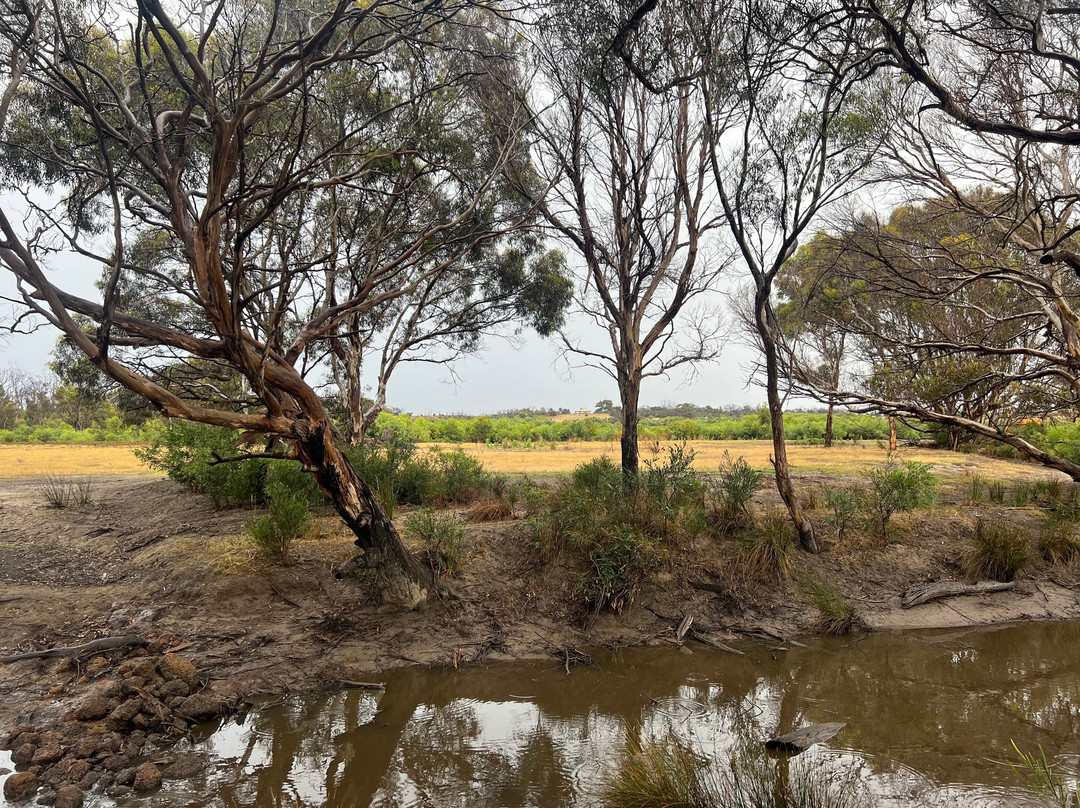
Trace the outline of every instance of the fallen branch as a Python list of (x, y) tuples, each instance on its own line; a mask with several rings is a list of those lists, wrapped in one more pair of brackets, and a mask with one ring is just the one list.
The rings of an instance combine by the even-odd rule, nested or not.
[(87, 653), (93, 653), (131, 646), (146, 646), (149, 642), (135, 634), (129, 634), (119, 637), (111, 637), (98, 639), (78, 646), (58, 647), (39, 651), (25, 652), (0, 658), (0, 665), (28, 659), (48, 658), (78, 656)]
[(945, 581), (907, 589), (901, 596), (901, 604), (903, 608), (908, 608), (935, 600), (963, 595), (991, 593), (1013, 589), (1016, 582), (1000, 582), (986, 581), (973, 584), (968, 584), (952, 581)]
[(380, 683), (361, 682), (337, 679), (337, 684), (341, 685), (347, 688), (356, 689), (379, 690), (385, 690), (385, 685)]
[(696, 630), (691, 630), (689, 636), (695, 640), (710, 647), (727, 652), (739, 655), (745, 655), (743, 651), (737, 649), (724, 644)]

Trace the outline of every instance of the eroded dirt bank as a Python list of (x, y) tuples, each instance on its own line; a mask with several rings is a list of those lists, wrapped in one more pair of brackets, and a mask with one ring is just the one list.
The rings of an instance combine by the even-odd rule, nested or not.
[[(113, 745), (131, 733), (162, 734), (163, 721), (196, 721), (181, 701), (201, 693), (226, 710), (253, 694), (332, 686), (341, 681), (376, 681), (380, 670), (410, 664), (459, 666), (486, 660), (548, 656), (570, 662), (589, 647), (674, 642), (678, 621), (692, 613), (695, 629), (713, 641), (728, 643), (749, 632), (783, 639), (809, 630), (816, 614), (795, 582), (739, 582), (729, 574), (735, 539), (711, 539), (681, 550), (621, 615), (603, 614), (586, 625), (574, 597), (579, 573), (565, 564), (539, 564), (527, 524), (519, 520), (469, 526), (465, 561), (456, 585), (462, 600), (433, 602), (422, 613), (402, 613), (381, 608), (363, 579), (335, 579), (332, 568), (352, 555), (352, 546), (331, 513), (318, 520), (318, 529), (298, 544), (293, 565), (272, 567), (256, 558), (242, 530), (251, 512), (213, 509), (207, 501), (162, 479), (99, 478), (91, 504), (62, 510), (47, 509), (34, 480), (0, 482), (0, 654), (84, 643), (100, 637), (134, 634), (151, 644), (83, 659), (77, 664), (42, 658), (0, 665), (0, 737), (15, 729), (68, 718), (95, 693), (107, 699), (91, 711)], [(827, 579), (856, 605), (865, 624), (879, 629), (969, 625), (1017, 619), (1062, 619), (1080, 617), (1076, 570), (1036, 563), (1009, 592), (952, 599), (901, 610), (899, 593), (915, 584), (960, 577), (959, 566), (978, 508), (952, 506), (946, 485), (943, 506), (898, 524), (892, 544), (864, 538), (830, 544), (821, 557), (798, 556), (796, 570)], [(163, 705), (161, 720), (153, 727), (113, 722), (115, 708), (132, 700)], [(1013, 524), (1033, 530), (1043, 516), (1035, 507), (999, 509)], [(804, 483), (830, 486), (837, 478), (805, 476)], [(170, 649), (197, 672), (163, 656)], [(689, 581), (710, 583), (715, 592), (692, 587)], [(170, 664), (184, 666), (184, 675), (166, 672)], [(142, 722), (156, 719), (147, 708)]]

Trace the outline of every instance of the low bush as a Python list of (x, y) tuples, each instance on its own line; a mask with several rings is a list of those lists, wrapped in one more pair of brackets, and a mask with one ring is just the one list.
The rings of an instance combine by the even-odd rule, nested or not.
[(755, 469), (748, 464), (743, 457), (733, 458), (725, 451), (719, 470), (709, 492), (717, 505), (721, 519), (729, 527), (744, 527), (752, 520), (749, 507), (755, 494), (761, 487), (767, 475), (765, 471)]
[(866, 506), (866, 495), (862, 490), (851, 488), (835, 488), (826, 493), (826, 503), (830, 511), (829, 522), (836, 532), (837, 540), (843, 540), (850, 529), (857, 525), (861, 518)]
[(259, 552), (268, 559), (274, 562), (283, 564), (288, 562), (292, 543), (307, 531), (311, 524), (311, 514), (310, 507), (303, 495), (280, 494), (270, 499), (267, 513), (253, 520), (248, 524), (247, 529)]
[(707, 527), (703, 486), (690, 467), (693, 457), (684, 447), (670, 447), (667, 460), (647, 463), (645, 471), (630, 479), (610, 459), (601, 458), (582, 465), (552, 491), (546, 501), (531, 487), (522, 488), (523, 495), (533, 500), (525, 505), (541, 559), (549, 560), (570, 552), (582, 566), (578, 590), (587, 613), (594, 615), (606, 607), (620, 612), (632, 599), (641, 581), (660, 563), (665, 549), (686, 544)]
[(869, 504), (874, 513), (883, 538), (888, 539), (888, 524), (894, 514), (932, 506), (936, 500), (938, 484), (929, 464), (909, 462), (899, 465), (891, 455), (882, 467), (868, 471), (866, 475), (871, 485)]
[(406, 535), (420, 542), (424, 548), (424, 553), (434, 573), (452, 575), (460, 569), (464, 547), (465, 528), (461, 521), (453, 514), (437, 512), (431, 508), (425, 507), (405, 518), (404, 529)]
[(1017, 573), (1027, 566), (1030, 560), (1030, 543), (1026, 533), (1015, 526), (1002, 520), (979, 519), (976, 523), (973, 539), (973, 544), (965, 560), (965, 571), (973, 579), (989, 578), (1004, 582), (1013, 581)]

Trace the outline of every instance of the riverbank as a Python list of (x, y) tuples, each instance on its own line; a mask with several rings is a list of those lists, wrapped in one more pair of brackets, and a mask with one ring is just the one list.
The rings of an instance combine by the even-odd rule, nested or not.
[[(1036, 561), (1009, 592), (956, 598), (903, 610), (900, 592), (929, 581), (957, 579), (976, 518), (1005, 519), (1019, 530), (1034, 531), (1044, 515), (1038, 506), (966, 505), (962, 469), (943, 475), (941, 505), (897, 520), (888, 544), (863, 533), (842, 541), (830, 540), (823, 509), (814, 512), (827, 548), (819, 557), (797, 553), (790, 578), (752, 582), (734, 579), (730, 565), (738, 547), (736, 538), (706, 538), (672, 555), (621, 614), (606, 613), (584, 621), (577, 590), (580, 572), (567, 560), (540, 564), (528, 525), (520, 519), (468, 525), (463, 565), (454, 585), (461, 600), (433, 601), (423, 612), (403, 613), (380, 606), (365, 580), (334, 577), (333, 569), (354, 555), (349, 539), (332, 513), (320, 514), (312, 531), (296, 545), (290, 566), (271, 566), (257, 556), (243, 528), (253, 514), (242, 509), (214, 510), (205, 499), (162, 479), (142, 477), (97, 478), (89, 504), (57, 510), (46, 507), (36, 480), (7, 480), (0, 487), (0, 654), (78, 644), (101, 637), (135, 634), (151, 643), (154, 655), (175, 648), (200, 673), (188, 690), (210, 694), (221, 705), (234, 705), (252, 694), (287, 692), (377, 680), (381, 671), (406, 665), (459, 667), (489, 660), (551, 658), (568, 667), (585, 659), (590, 649), (676, 643), (679, 624), (689, 615), (695, 618), (685, 646), (692, 653), (695, 637), (722, 646), (748, 634), (778, 643), (812, 631), (818, 615), (797, 581), (807, 575), (827, 581), (856, 607), (862, 624), (871, 629), (922, 628), (1080, 617), (1080, 579), (1075, 568)], [(93, 688), (87, 669), (113, 670), (106, 654), (100, 663), (86, 657), (76, 668), (41, 658), (0, 665), (0, 736), (44, 714), (59, 719)], [(843, 482), (841, 475), (803, 472), (799, 482), (809, 490)], [(1016, 464), (1015, 475), (1043, 479), (1046, 471)], [(758, 507), (777, 503), (772, 491), (761, 491)]]

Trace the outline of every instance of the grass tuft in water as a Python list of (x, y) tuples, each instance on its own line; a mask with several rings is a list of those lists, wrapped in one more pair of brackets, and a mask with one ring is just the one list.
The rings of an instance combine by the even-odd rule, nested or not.
[(1070, 790), (1064, 778), (1054, 773), (1041, 745), (1038, 746), (1038, 754), (1021, 751), (1014, 739), (1011, 743), (1019, 758), (1018, 762), (1009, 761), (1009, 766), (1022, 780), (1026, 789), (1040, 801), (1047, 808), (1072, 808), (1080, 803), (1080, 783), (1075, 783)]
[(815, 629), (820, 633), (839, 636), (848, 634), (861, 626), (856, 608), (835, 587), (812, 576), (805, 576), (800, 582), (807, 595), (821, 614), (815, 624)]

